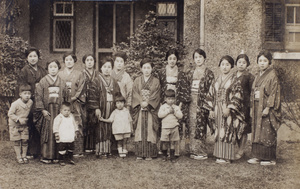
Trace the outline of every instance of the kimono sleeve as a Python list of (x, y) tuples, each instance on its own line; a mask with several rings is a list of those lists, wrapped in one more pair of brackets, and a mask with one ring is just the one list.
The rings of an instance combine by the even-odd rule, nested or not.
[(131, 106), (132, 100), (132, 96), (133, 82), (129, 75), (127, 73), (126, 76), (126, 94), (127, 92), (126, 97), (127, 97), (126, 102), (127, 105)]
[(188, 78), (186, 74), (184, 72), (180, 72), (180, 77), (177, 79), (179, 79), (178, 92), (178, 97), (180, 102), (185, 103), (189, 103), (191, 100), (191, 93), (190, 95), (191, 89), (191, 85), (189, 81), (188, 83)]
[(74, 97), (76, 97), (78, 100), (82, 95), (82, 93), (85, 87), (85, 81), (84, 72), (80, 72), (79, 78), (76, 82), (77, 90)]
[(42, 80), (36, 85), (35, 94), (35, 103), (36, 109), (37, 111), (41, 111), (46, 109), (44, 103), (45, 94), (44, 93), (44, 87), (45, 87), (42, 82), (44, 81)]
[(214, 111), (215, 101), (215, 90), (214, 88), (215, 82), (212, 82), (212, 85), (211, 85), (207, 94), (204, 100), (203, 104), (203, 108), (208, 110), (209, 111)]
[(139, 77), (137, 78), (136, 78), (133, 84), (132, 95), (132, 107), (134, 108), (139, 105), (140, 105), (140, 104), (142, 101), (142, 96), (140, 94), (140, 77)]
[(228, 95), (229, 95), (229, 101), (227, 107), (228, 108), (232, 110), (237, 114), (235, 115), (241, 119), (239, 120), (244, 120), (243, 107), (244, 106), (242, 102), (243, 102), (243, 91), (240, 80), (235, 80), (233, 84), (231, 85), (231, 89)]
[(279, 109), (280, 105), (280, 86), (279, 82), (278, 77), (274, 74), (272, 79), (270, 79), (268, 92), (269, 92), (267, 100), (267, 104), (266, 106), (270, 108), (274, 108), (275, 110)]
[(149, 98), (148, 103), (151, 107), (155, 109), (159, 106), (160, 102), (160, 94), (161, 96), (160, 84), (159, 80), (157, 78), (153, 78), (151, 89), (151, 93)]

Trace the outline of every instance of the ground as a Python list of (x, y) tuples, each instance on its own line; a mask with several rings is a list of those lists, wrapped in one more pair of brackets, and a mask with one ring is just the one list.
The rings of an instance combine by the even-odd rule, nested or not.
[(125, 188), (219, 188), (262, 188), (279, 189), (286, 188), (293, 189), (300, 188), (300, 182), (299, 178), (300, 172), (300, 142), (289, 142), (281, 141), (278, 145), (278, 158), (276, 166), (269, 166), (251, 165), (246, 162), (250, 155), (250, 144), (247, 150), (245, 157), (231, 164), (225, 165), (220, 165), (215, 163), (215, 158), (212, 157), (212, 144), (209, 145), (211, 149), (209, 159), (202, 161), (189, 159), (187, 156), (181, 156), (177, 163), (166, 162), (162, 162), (160, 158), (149, 161), (136, 160), (134, 154), (125, 159), (120, 159), (116, 155), (109, 159), (97, 159), (92, 155), (87, 155), (84, 157), (76, 159), (77, 165), (67, 165), (62, 167), (58, 164), (45, 165), (41, 163), (36, 159), (27, 164), (20, 165), (16, 162), (12, 145), (9, 141), (1, 141), (0, 146), (0, 189), (13, 188), (41, 188), (45, 189), (50, 188)]

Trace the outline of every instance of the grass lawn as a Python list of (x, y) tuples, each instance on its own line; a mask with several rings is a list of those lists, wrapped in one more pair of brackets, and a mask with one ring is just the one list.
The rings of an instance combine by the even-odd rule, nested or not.
[(15, 161), (15, 157), (12, 145), (9, 141), (0, 141), (0, 189), (13, 188), (37, 188), (41, 189), (54, 188), (158, 188), (256, 188), (261, 188), (280, 189), (284, 188), (293, 189), (300, 189), (300, 143), (279, 142), (277, 153), (278, 157), (277, 166), (269, 166), (251, 165), (246, 162), (249, 157), (250, 151), (250, 145), (248, 149), (245, 157), (231, 164), (225, 165), (216, 164), (211, 151), (210, 156), (207, 160), (202, 161), (192, 160), (185, 156), (181, 156), (177, 163), (166, 162), (162, 162), (160, 157), (151, 161), (137, 161), (132, 153), (127, 159), (121, 159), (115, 156), (109, 159), (97, 159), (92, 155), (88, 155), (84, 157), (76, 159), (77, 165), (67, 165), (62, 167), (58, 164), (52, 164), (48, 165), (40, 163), (37, 159), (31, 160), (29, 164), (20, 165)]

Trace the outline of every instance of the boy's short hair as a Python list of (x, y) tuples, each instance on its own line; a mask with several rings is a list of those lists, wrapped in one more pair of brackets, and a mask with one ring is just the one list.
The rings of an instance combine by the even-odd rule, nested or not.
[(121, 93), (117, 93), (115, 98), (115, 102), (119, 102), (117, 101), (121, 102), (120, 101), (125, 103), (126, 101), (124, 97), (123, 97)]
[(25, 91), (30, 91), (31, 93), (31, 86), (27, 84), (22, 84), (19, 88), (19, 93), (21, 93)]
[(165, 97), (175, 97), (175, 91), (171, 89), (169, 89), (165, 91)]
[(63, 106), (71, 108), (69, 107), (71, 107), (71, 103), (66, 101), (64, 101), (63, 103), (62, 101), (61, 108), (63, 107)]

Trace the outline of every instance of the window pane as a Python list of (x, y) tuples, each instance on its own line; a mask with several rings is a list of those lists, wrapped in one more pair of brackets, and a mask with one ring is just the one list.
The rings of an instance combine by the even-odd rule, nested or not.
[(296, 7), (296, 23), (300, 23), (300, 7), (298, 7), (300, 6)]
[(63, 4), (59, 3), (57, 3), (56, 6), (56, 13), (60, 14), (63, 13)]
[(113, 4), (99, 4), (99, 44), (99, 48), (111, 48), (113, 45)]
[(65, 13), (70, 14), (72, 13), (72, 4), (65, 4)]
[(72, 30), (71, 21), (56, 21), (55, 32), (55, 48), (62, 49), (67, 49), (71, 48), (71, 34)]
[(300, 42), (300, 32), (296, 32), (295, 35), (295, 42)]
[(158, 3), (158, 15), (161, 16), (166, 15), (167, 8), (167, 4), (165, 3)]
[(116, 7), (116, 43), (126, 42), (129, 43), (128, 37), (130, 36), (130, 5), (123, 4), (117, 4)]
[(291, 6), (287, 7), (287, 23), (294, 23), (294, 7), (289, 7)]
[(167, 6), (167, 15), (170, 16), (176, 16), (176, 8), (175, 3), (169, 3)]

